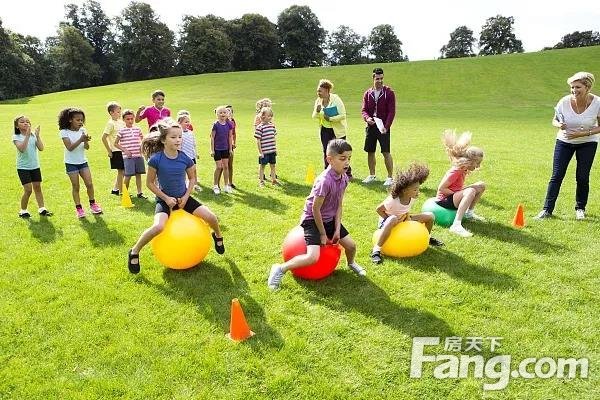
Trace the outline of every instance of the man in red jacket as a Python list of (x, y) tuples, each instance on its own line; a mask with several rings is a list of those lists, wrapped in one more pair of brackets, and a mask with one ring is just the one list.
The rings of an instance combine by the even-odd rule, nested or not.
[(376, 180), (375, 172), (376, 162), (375, 154), (377, 142), (379, 142), (387, 172), (387, 177), (383, 184), (386, 186), (392, 185), (393, 161), (390, 151), (390, 128), (393, 122), (395, 115), (395, 109), (396, 105), (394, 91), (389, 87), (383, 85), (384, 74), (382, 68), (375, 68), (373, 71), (373, 87), (369, 88), (363, 95), (362, 108), (362, 116), (367, 125), (364, 149), (368, 154), (368, 159), (369, 175), (363, 181), (363, 183), (369, 183)]

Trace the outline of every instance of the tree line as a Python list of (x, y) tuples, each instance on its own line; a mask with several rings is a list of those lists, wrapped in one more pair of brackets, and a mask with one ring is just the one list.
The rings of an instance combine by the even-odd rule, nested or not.
[[(98, 1), (88, 0), (80, 6), (73, 4), (65, 5), (65, 20), (60, 23), (56, 36), (49, 37), (43, 43), (36, 37), (22, 35), (3, 28), (0, 19), (0, 100), (23, 97), (42, 93), (122, 82), (202, 73), (367, 63), (408, 61), (402, 50), (402, 44), (389, 23), (375, 26), (367, 37), (359, 35), (348, 26), (342, 25), (330, 33), (323, 29), (317, 16), (306, 6), (293, 5), (279, 13), (276, 25), (260, 14), (246, 14), (237, 19), (229, 20), (212, 15), (200, 16), (184, 15), (177, 35), (161, 21), (149, 4), (133, 1), (114, 19), (108, 18)], [(522, 45), (513, 32), (514, 18), (499, 15), (488, 19), (482, 29), (479, 41), (479, 55), (503, 54), (523, 51)], [(461, 25), (450, 36), (449, 42), (441, 48), (441, 58), (471, 57), (475, 55), (473, 48), (476, 42), (472, 31)], [(586, 46), (600, 44), (600, 34), (590, 31), (566, 35), (554, 48)]]

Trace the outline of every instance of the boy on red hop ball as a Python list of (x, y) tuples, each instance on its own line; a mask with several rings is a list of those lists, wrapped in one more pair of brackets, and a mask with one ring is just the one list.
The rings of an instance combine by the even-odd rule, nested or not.
[(268, 280), (268, 287), (274, 290), (279, 288), (282, 278), (287, 271), (316, 263), (320, 255), (320, 246), (326, 245), (329, 239), (334, 243), (339, 243), (344, 248), (349, 268), (361, 277), (366, 275), (365, 270), (355, 262), (356, 245), (346, 229), (341, 222), (343, 196), (349, 180), (345, 172), (349, 169), (352, 150), (351, 144), (342, 139), (335, 139), (329, 142), (326, 152), (326, 159), (329, 165), (316, 179), (310, 194), (306, 199), (301, 220), (301, 225), (304, 231), (304, 238), (307, 245), (307, 253), (294, 257), (282, 264), (274, 264), (271, 268)]

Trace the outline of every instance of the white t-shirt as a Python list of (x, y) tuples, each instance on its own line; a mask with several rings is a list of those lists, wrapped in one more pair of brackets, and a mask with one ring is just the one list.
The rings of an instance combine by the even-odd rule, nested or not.
[[(556, 107), (556, 116), (560, 119), (567, 125), (567, 129), (574, 130), (582, 130), (586, 132), (594, 127), (598, 126), (598, 119), (600, 116), (600, 97), (593, 95), (592, 101), (585, 111), (580, 114), (576, 113), (571, 104), (572, 95), (568, 95), (560, 99)], [(590, 142), (600, 142), (600, 135), (598, 134), (571, 139), (567, 139), (563, 130), (559, 130), (557, 134), (557, 139), (567, 143), (576, 144)]]
[[(70, 152), (65, 146), (64, 153), (64, 162), (68, 164), (72, 164), (79, 165), (87, 162), (85, 155), (84, 143), (82, 142), (74, 149)], [(85, 135), (85, 128), (81, 127), (78, 131), (73, 131), (68, 129), (64, 129), (59, 132), (61, 138), (67, 138), (73, 143), (80, 139), (83, 133)]]

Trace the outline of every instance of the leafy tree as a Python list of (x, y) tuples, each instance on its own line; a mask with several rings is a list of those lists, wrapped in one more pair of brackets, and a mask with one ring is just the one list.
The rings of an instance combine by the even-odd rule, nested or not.
[(329, 54), (327, 58), (331, 65), (341, 65), (356, 64), (367, 61), (366, 56), (364, 55), (367, 45), (367, 39), (354, 32), (350, 27), (344, 25), (340, 25), (337, 30), (330, 33), (327, 40), (327, 47), (329, 51)]
[(373, 27), (368, 39), (369, 52), (374, 57), (373, 62), (387, 62), (408, 61), (408, 57), (404, 56), (401, 48), (402, 43), (395, 34), (392, 26), (388, 24), (384, 24)]
[(115, 66), (117, 62), (114, 52), (116, 43), (115, 43), (111, 20), (107, 17), (102, 8), (100, 3), (94, 0), (88, 0), (80, 7), (75, 4), (67, 4), (65, 7), (65, 17), (68, 24), (78, 29), (94, 48), (94, 52), (91, 59), (100, 66), (101, 71), (101, 75), (99, 79), (95, 84), (104, 84), (117, 82), (118, 72)]
[(233, 49), (233, 55), (232, 66), (234, 70), (259, 70), (277, 68), (279, 65), (279, 47), (277, 30), (277, 26), (269, 21), (266, 17), (256, 14), (245, 14), (241, 18), (228, 22), (228, 32), (232, 41)]
[(487, 19), (485, 24), (482, 28), (479, 41), (480, 55), (488, 55), (523, 52), (522, 42), (517, 39), (513, 31), (514, 18), (498, 15)]
[(122, 12), (121, 16), (117, 18), (117, 29), (119, 41), (117, 49), (122, 65), (123, 78), (128, 81), (132, 80), (151, 79), (169, 76), (172, 72), (175, 63), (174, 34), (164, 23), (159, 20), (149, 4), (132, 1)]
[(72, 26), (62, 23), (58, 30), (57, 44), (49, 49), (49, 56), (56, 69), (57, 76), (59, 84), (57, 89), (70, 89), (90, 86), (99, 77), (101, 72), (99, 66), (92, 61), (92, 56), (94, 52), (93, 48), (79, 30)]
[(225, 30), (226, 22), (223, 18), (212, 15), (208, 15), (204, 17), (199, 17), (185, 16), (183, 20), (178, 48), (179, 52), (179, 61), (177, 67), (178, 72), (182, 74), (196, 74), (208, 72), (222, 72), (231, 70), (231, 66), (233, 54), (232, 42)]
[(12, 40), (22, 53), (24, 53), (24, 57), (27, 75), (24, 79), (31, 88), (31, 94), (35, 94), (44, 93), (52, 91), (56, 82), (56, 78), (50, 61), (48, 57), (44, 46), (37, 37), (29, 36), (25, 36), (16, 33), (12, 33)]
[(280, 61), (282, 66), (297, 67), (317, 66), (322, 64), (325, 57), (322, 46), (324, 42), (326, 34), (317, 17), (308, 6), (303, 6), (293, 5), (282, 12), (278, 17), (277, 24), (281, 49), (281, 56)]
[(3, 29), (2, 22), (0, 18), (0, 100), (22, 97), (31, 94), (32, 89), (29, 85), (28, 78), (29, 78), (28, 63), (24, 54), (15, 43), (11, 35), (10, 31)]
[(565, 48), (569, 48), (584, 47), (591, 46), (600, 45), (600, 33), (591, 30), (582, 32), (576, 31), (566, 35), (562, 37), (561, 41), (554, 46), (555, 49)]
[(473, 32), (465, 26), (460, 26), (451, 33), (449, 42), (440, 49), (441, 54), (441, 58), (454, 58), (471, 57), (475, 55), (473, 51), (473, 46), (476, 40), (473, 36)]

